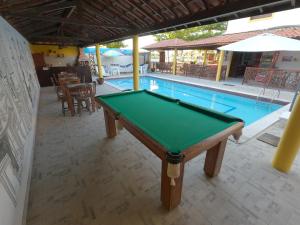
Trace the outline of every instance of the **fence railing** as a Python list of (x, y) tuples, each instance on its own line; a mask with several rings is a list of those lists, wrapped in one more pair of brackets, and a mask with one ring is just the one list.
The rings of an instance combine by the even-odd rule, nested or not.
[[(206, 65), (205, 66), (196, 64), (183, 64), (183, 74), (186, 76), (198, 77), (200, 78), (213, 79), (213, 81), (216, 77), (218, 65)], [(221, 79), (225, 79), (226, 67), (227, 66), (222, 66)]]
[[(216, 77), (217, 69), (218, 65), (206, 65), (206, 66), (195, 64), (181, 63), (177, 63), (176, 72), (176, 74), (180, 74), (186, 76), (204, 78), (209, 79), (213, 79), (213, 81)], [(155, 64), (152, 64), (152, 68), (153, 68), (157, 71), (159, 71), (165, 73), (172, 73), (172, 67), (173, 63), (156, 62)], [(221, 79), (225, 79), (226, 67), (227, 66), (223, 66), (222, 69), (222, 74)]]
[(172, 73), (172, 67), (173, 63), (169, 62), (153, 62), (155, 63), (151, 63), (151, 68), (152, 68), (156, 71), (158, 71), (164, 73)]
[(252, 84), (256, 85), (261, 84), (265, 87), (278, 88), (283, 89), (296, 90), (297, 86), (300, 81), (300, 70), (287, 70), (279, 69), (267, 68), (247, 67), (244, 74), (244, 78), (242, 83)]

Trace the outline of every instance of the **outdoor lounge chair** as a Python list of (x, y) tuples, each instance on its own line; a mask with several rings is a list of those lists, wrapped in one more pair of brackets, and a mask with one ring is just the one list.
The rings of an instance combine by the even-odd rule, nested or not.
[(140, 74), (144, 74), (147, 73), (148, 69), (148, 64), (142, 64), (141, 66), (140, 64), (139, 72), (140, 70)]
[[(104, 77), (110, 76), (110, 74), (106, 71), (104, 66), (101, 66), (102, 70), (102, 73)], [(98, 69), (96, 66), (96, 71), (98, 75)]]

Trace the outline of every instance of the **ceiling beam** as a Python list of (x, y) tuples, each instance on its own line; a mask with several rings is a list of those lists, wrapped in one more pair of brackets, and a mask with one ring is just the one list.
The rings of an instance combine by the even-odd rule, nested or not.
[(191, 12), (190, 11), (181, 0), (176, 0), (176, 1), (184, 10), (186, 15), (187, 15)]
[[(76, 6), (74, 6), (70, 8), (64, 17), (65, 18), (67, 19), (71, 17), (72, 14), (76, 8)], [(63, 32), (63, 27), (65, 23), (63, 21), (59, 26), (57, 30), (58, 35), (59, 34)]]
[(62, 23), (75, 25), (80, 26), (97, 27), (101, 28), (101, 27), (117, 29), (132, 29), (132, 27), (125, 26), (121, 26), (108, 24), (104, 24), (86, 23), (82, 22), (78, 20), (66, 18), (56, 17), (45, 16), (35, 15), (26, 14), (14, 13), (6, 13), (3, 15), (8, 16), (9, 16), (17, 18), (25, 18), (29, 20), (33, 20), (42, 21), (53, 23)]

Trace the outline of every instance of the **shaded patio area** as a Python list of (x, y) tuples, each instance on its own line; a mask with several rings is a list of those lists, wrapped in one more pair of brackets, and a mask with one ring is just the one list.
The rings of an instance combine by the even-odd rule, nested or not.
[[(169, 212), (162, 207), (159, 199), (160, 189), (160, 178), (161, 162), (146, 147), (125, 130), (121, 131), (117, 137), (110, 140), (106, 138), (104, 121), (102, 109), (90, 115), (84, 111), (81, 117), (62, 116), (53, 88), (41, 88), (37, 133), (27, 221), (27, 225), (70, 224), (153, 224), (263, 224), (297, 224), (300, 219), (300, 198), (298, 194), (300, 187), (300, 175), (295, 172), (300, 170), (300, 159), (298, 155), (291, 172), (287, 175), (279, 172), (272, 168), (270, 160), (274, 156), (275, 148), (254, 138), (243, 144), (236, 144), (229, 141), (226, 151), (221, 172), (218, 176), (212, 179), (206, 178), (202, 169), (205, 153), (186, 164), (183, 191), (183, 198), (179, 207)], [(282, 133), (285, 121), (278, 121), (265, 131), (278, 136)], [(118, 91), (105, 84), (97, 89), (97, 94), (103, 94)]]

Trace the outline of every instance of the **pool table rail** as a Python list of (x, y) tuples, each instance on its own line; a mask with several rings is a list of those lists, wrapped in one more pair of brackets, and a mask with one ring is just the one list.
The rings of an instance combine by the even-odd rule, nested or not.
[(200, 142), (193, 145), (181, 152), (185, 155), (184, 162), (186, 162), (196, 157), (204, 151), (210, 149), (216, 145), (221, 141), (219, 140), (227, 140), (230, 135), (231, 137), (231, 134), (237, 143), (239, 139), (242, 134), (242, 130), (244, 126), (244, 122), (239, 122), (235, 124), (220, 132), (201, 141)]

